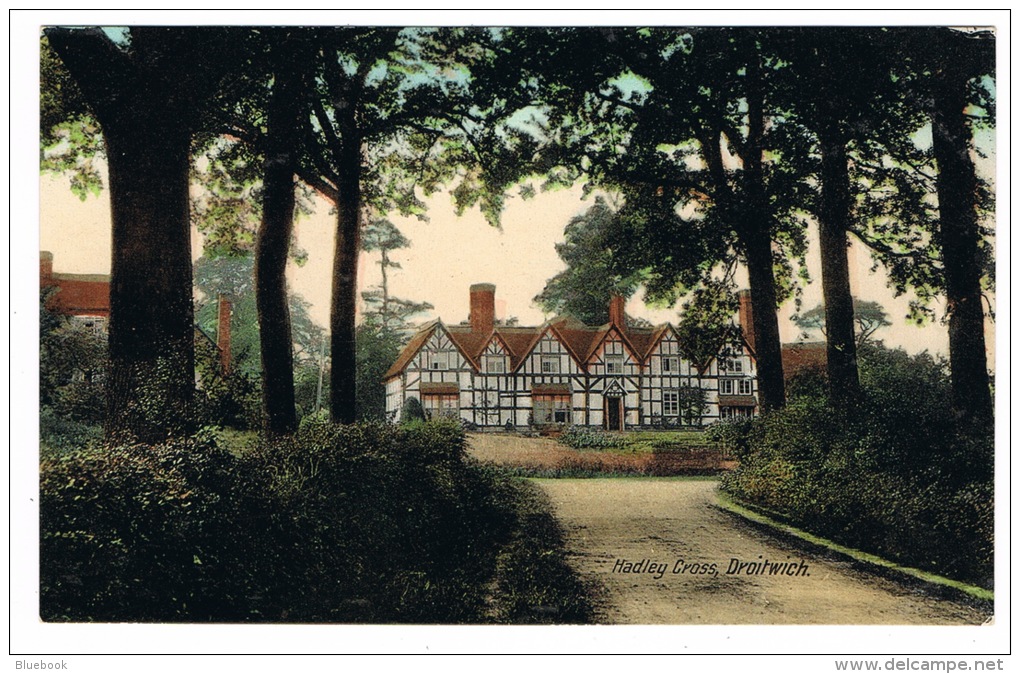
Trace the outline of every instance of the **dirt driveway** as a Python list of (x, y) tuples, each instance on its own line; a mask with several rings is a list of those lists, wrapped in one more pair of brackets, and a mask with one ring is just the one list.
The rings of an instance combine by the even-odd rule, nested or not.
[(848, 562), (824, 559), (746, 526), (742, 521), (715, 507), (717, 481), (667, 478), (535, 479), (551, 500), (556, 517), (564, 529), (570, 562), (585, 579), (594, 580), (605, 588), (599, 607), (599, 622), (625, 624), (981, 624), (990, 617), (971, 607), (914, 593), (896, 583), (851, 567)]

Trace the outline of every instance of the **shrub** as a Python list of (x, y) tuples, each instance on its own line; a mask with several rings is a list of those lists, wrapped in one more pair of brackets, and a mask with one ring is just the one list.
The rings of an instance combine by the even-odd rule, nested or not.
[(412, 423), (416, 421), (424, 422), (426, 418), (424, 410), (420, 401), (417, 397), (409, 397), (404, 403), (401, 412), (400, 422), (403, 424)]
[(559, 441), (575, 449), (600, 449), (615, 448), (624, 446), (624, 439), (619, 436), (608, 433), (599, 429), (580, 426), (570, 426), (560, 435)]
[(40, 410), (40, 445), (42, 453), (54, 453), (58, 454), (75, 450), (100, 442), (103, 436), (103, 432), (100, 426), (77, 421), (59, 415), (51, 408), (43, 406)]
[(793, 397), (784, 409), (761, 417), (742, 429), (717, 426), (720, 441), (733, 443), (741, 460), (739, 468), (724, 478), (723, 487), (744, 501), (816, 533), (906, 564), (989, 587), (992, 575), (992, 428), (957, 428), (950, 412), (948, 379), (943, 364), (925, 355), (910, 357), (904, 353), (870, 347), (862, 359), (863, 396), (853, 406), (836, 408), (817, 395)]
[(705, 434), (708, 441), (719, 444), (725, 453), (740, 458), (746, 454), (748, 447), (749, 434), (752, 427), (752, 419), (731, 419), (712, 424), (706, 429)]
[(205, 435), (153, 446), (140, 444), (88, 448), (48, 458), (41, 462), (41, 607), (44, 620), (109, 621), (474, 622), (485, 613), (486, 585), (495, 568), (497, 551), (507, 538), (515, 516), (497, 497), (492, 477), (464, 459), (464, 435), (455, 422), (436, 422), (403, 429), (378, 424), (338, 426), (312, 418), (293, 437), (262, 441), (239, 456), (221, 449)]

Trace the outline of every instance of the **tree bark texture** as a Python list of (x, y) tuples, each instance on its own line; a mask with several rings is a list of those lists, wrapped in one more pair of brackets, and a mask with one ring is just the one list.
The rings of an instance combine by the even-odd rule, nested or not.
[(109, 337), (111, 367), (106, 410), (106, 433), (112, 439), (134, 438), (152, 443), (188, 430), (194, 391), (194, 333), (189, 211), (189, 155), (195, 91), (174, 78), (174, 50), (180, 47), (180, 35), (171, 29), (145, 29), (133, 34), (134, 59), (127, 56), (97, 29), (49, 29), (46, 34), (84, 94), (102, 126), (107, 152), (112, 223), (112, 246)]
[(294, 75), (285, 66), (276, 71), (270, 102), (263, 181), (263, 213), (256, 244), (255, 278), (261, 354), (263, 424), (267, 433), (276, 435), (293, 433), (297, 428), (293, 371), (293, 343), (286, 277), (286, 267), (293, 228), (295, 204), (295, 167), (301, 109)]
[(970, 133), (964, 114), (968, 102), (966, 92), (967, 75), (950, 72), (936, 86), (933, 114), (933, 148), (938, 166), (937, 187), (940, 220), (939, 237), (945, 272), (947, 306), (949, 317), (949, 340), (952, 393), (954, 411), (964, 419), (992, 419), (993, 410), (987, 364), (981, 285), (982, 264), (979, 242), (981, 238), (976, 211), (977, 178), (971, 154)]
[(762, 411), (781, 409), (785, 404), (785, 383), (782, 361), (782, 351), (777, 312), (777, 298), (775, 288), (771, 242), (768, 230), (762, 222), (761, 226), (750, 225), (742, 229), (741, 238), (745, 251), (751, 298), (753, 328), (755, 335), (755, 343), (760, 402)]
[(821, 210), (819, 220), (819, 239), (822, 268), (821, 273), (824, 305), (827, 349), (827, 367), (830, 395), (834, 401), (848, 400), (859, 392), (859, 381), (854, 324), (853, 300), (849, 277), (847, 233), (850, 219), (850, 186), (845, 138), (834, 123), (820, 131), (821, 167)]
[(342, 146), (338, 162), (337, 228), (335, 241), (330, 324), (331, 332), (330, 415), (335, 423), (353, 423), (356, 419), (356, 339), (357, 271), (361, 229), (360, 224), (362, 203), (361, 186), (362, 163), (360, 134), (353, 109), (342, 110), (340, 124)]
[(772, 247), (772, 219), (767, 196), (763, 163), (765, 124), (765, 104), (760, 59), (757, 49), (750, 40), (745, 47), (747, 68), (748, 135), (743, 160), (744, 202), (736, 211), (739, 220), (735, 223), (738, 236), (744, 249), (748, 272), (755, 337), (760, 403), (763, 412), (781, 409), (786, 402), (781, 340), (779, 330)]

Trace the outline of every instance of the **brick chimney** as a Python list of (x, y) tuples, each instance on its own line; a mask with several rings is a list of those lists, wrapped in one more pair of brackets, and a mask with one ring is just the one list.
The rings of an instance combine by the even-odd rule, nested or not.
[(756, 352), (754, 327), (753, 322), (753, 314), (750, 291), (745, 289), (738, 292), (739, 306), (738, 322), (745, 340), (752, 350)]
[(48, 251), (40, 251), (40, 286), (46, 286), (52, 284), (53, 266), (53, 254)]
[(469, 317), (472, 333), (488, 333), (493, 330), (495, 317), (495, 285), (487, 283), (478, 283), (470, 286), (470, 313)]
[(626, 327), (625, 306), (626, 298), (614, 293), (611, 297), (609, 307), (609, 317), (610, 323), (622, 329)]
[(231, 361), (231, 325), (232, 303), (226, 296), (222, 294), (218, 296), (218, 314), (217, 337), (217, 345), (219, 350), (221, 370), (224, 376), (228, 375), (230, 371)]

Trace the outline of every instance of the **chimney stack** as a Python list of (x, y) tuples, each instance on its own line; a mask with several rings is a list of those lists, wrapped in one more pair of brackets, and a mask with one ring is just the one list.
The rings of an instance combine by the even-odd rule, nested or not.
[(739, 308), (738, 321), (744, 338), (752, 351), (756, 351), (754, 326), (753, 321), (753, 314), (750, 291), (745, 289), (738, 292), (739, 304)]
[(472, 333), (489, 333), (494, 329), (495, 315), (495, 285), (488, 283), (478, 283), (470, 286), (470, 313), (469, 317)]
[(609, 307), (609, 317), (610, 323), (622, 329), (626, 327), (625, 306), (626, 299), (620, 295), (614, 293), (611, 297)]
[(217, 346), (219, 351), (221, 371), (224, 376), (228, 375), (230, 371), (231, 361), (231, 325), (232, 303), (226, 296), (222, 294), (218, 296), (218, 315), (217, 338)]
[(53, 269), (53, 254), (48, 251), (40, 251), (40, 281), (42, 286), (50, 285), (52, 281)]

